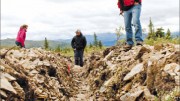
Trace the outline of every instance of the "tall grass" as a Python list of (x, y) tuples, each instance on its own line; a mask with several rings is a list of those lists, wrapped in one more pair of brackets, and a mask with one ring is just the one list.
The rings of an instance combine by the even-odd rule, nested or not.
[(161, 38), (157, 38), (156, 40), (152, 39), (146, 39), (144, 40), (145, 44), (152, 45), (166, 43), (179, 44), (180, 44), (180, 38), (169, 39)]

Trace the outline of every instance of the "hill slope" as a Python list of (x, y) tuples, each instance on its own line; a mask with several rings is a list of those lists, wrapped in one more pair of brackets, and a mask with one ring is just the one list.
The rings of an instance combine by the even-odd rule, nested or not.
[[(36, 48), (40, 47), (44, 47), (44, 41), (42, 41), (44, 40), (40, 41), (26, 40), (25, 42), (26, 48), (31, 48), (36, 47)], [(50, 48), (55, 49), (59, 44), (62, 48), (66, 47), (69, 47), (71, 45), (69, 43), (56, 41), (50, 40), (48, 40)], [(15, 45), (15, 39), (4, 39), (6, 40), (1, 40), (1, 46), (10, 47)]]

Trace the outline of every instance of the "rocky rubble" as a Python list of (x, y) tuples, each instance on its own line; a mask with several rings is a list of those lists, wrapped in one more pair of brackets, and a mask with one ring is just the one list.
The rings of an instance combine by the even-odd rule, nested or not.
[[(72, 73), (69, 72), (67, 68), (71, 65), (71, 61), (69, 58), (61, 56), (60, 54), (57, 54), (43, 50), (44, 49), (38, 48), (40, 49), (28, 49), (12, 50), (7, 53), (5, 57), (5, 58), (0, 60), (1, 66), (0, 70), (1, 72), (0, 93), (2, 100), (3, 101), (65, 101), (75, 94), (77, 90), (78, 89), (74, 87), (75, 82), (72, 78)], [(1, 52), (2, 53), (6, 52), (8, 50), (2, 49)]]
[[(150, 46), (146, 45), (142, 46), (134, 46), (131, 50), (127, 51), (122, 48), (123, 47), (117, 46), (111, 47), (102, 52), (94, 53), (90, 55), (85, 58), (85, 66), (82, 68), (77, 66), (73, 66), (71, 58), (63, 56), (58, 53), (55, 53), (38, 48), (27, 49), (11, 50), (0, 60), (0, 71), (1, 75), (0, 90), (1, 100), (4, 101), (155, 101), (178, 101), (180, 97), (180, 56), (180, 49), (179, 45), (167, 44), (159, 44), (161, 45)], [(5, 53), (8, 50), (4, 49), (1, 49), (1, 54)]]
[(130, 51), (126, 51), (121, 47), (112, 47), (107, 49), (102, 53), (93, 53), (86, 61), (87, 65), (86, 66), (86, 72), (84, 76), (86, 76), (88, 80), (87, 82), (90, 84), (90, 88), (93, 93), (94, 99), (98, 101), (115, 101), (113, 100), (120, 101), (153, 101), (155, 100), (166, 101), (170, 99), (173, 100), (178, 101), (180, 97), (180, 49), (179, 45), (167, 44), (159, 44), (161, 45), (150, 46), (146, 45), (142, 46), (135, 46)]

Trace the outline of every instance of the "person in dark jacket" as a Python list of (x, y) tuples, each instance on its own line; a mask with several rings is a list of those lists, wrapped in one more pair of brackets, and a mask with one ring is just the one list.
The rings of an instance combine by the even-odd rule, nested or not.
[(120, 9), (120, 14), (122, 15), (124, 12), (125, 31), (126, 29), (126, 46), (124, 48), (129, 50), (130, 49), (131, 49), (134, 44), (133, 39), (133, 37), (132, 24), (135, 28), (135, 35), (136, 45), (143, 45), (142, 33), (142, 29), (140, 19), (141, 9), (141, 5), (142, 1), (140, 0), (118, 0), (118, 6)]
[(87, 42), (85, 36), (84, 37), (80, 30), (77, 30), (76, 32), (76, 36), (74, 36), (71, 42), (71, 45), (74, 51), (75, 63), (75, 65), (79, 65), (79, 66), (83, 67), (83, 58), (84, 50), (86, 46)]

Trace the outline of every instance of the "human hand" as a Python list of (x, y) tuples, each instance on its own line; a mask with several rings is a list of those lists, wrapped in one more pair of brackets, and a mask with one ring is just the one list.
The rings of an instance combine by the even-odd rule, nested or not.
[(120, 15), (124, 16), (123, 15), (124, 11), (122, 10), (120, 10)]

